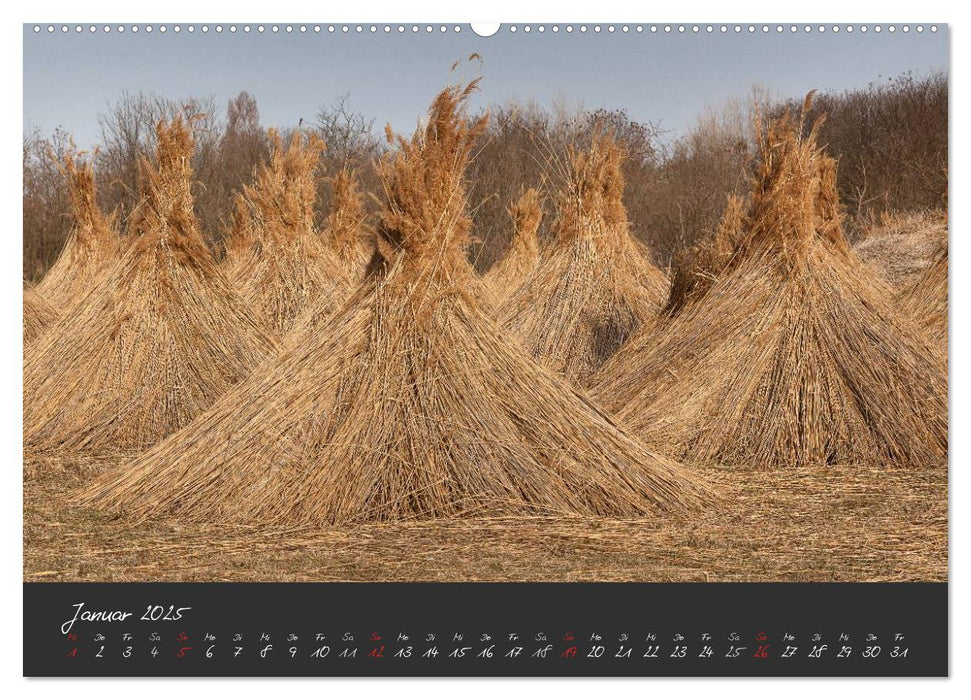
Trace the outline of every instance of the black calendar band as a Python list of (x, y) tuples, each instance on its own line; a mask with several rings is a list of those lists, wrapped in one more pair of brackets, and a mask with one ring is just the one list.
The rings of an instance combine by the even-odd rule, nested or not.
[(24, 675), (33, 676), (709, 676), (947, 676), (947, 583), (623, 584), (591, 583), (296, 583), (133, 583), (25, 583)]

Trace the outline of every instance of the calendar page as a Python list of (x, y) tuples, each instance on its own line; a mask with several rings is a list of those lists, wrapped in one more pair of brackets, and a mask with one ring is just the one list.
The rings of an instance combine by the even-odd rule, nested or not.
[(23, 573), (24, 676), (948, 676), (948, 156), (949, 32), (947, 24), (649, 24), (27, 23), (23, 27)]

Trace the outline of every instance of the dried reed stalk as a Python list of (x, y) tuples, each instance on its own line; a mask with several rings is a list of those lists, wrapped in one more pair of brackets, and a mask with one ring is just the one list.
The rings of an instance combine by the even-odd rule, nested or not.
[(257, 234), (255, 230), (253, 217), (250, 210), (250, 204), (240, 193), (235, 196), (231, 220), (224, 237), (224, 256), (219, 266), (225, 276), (231, 280), (242, 274), (242, 269), (250, 260), (257, 243)]
[(189, 422), (277, 347), (274, 341), (215, 266), (199, 232), (190, 191), (192, 140), (187, 126), (179, 119), (158, 125), (157, 168), (144, 159), (141, 165), (147, 194), (132, 218), (134, 240), (117, 265), (102, 277), (93, 290), (31, 348), (24, 366), (24, 441), (28, 449), (99, 453), (145, 448)]
[(67, 152), (59, 166), (67, 181), (72, 215), (75, 222), (56, 261), (37, 286), (39, 292), (59, 314), (65, 313), (93, 288), (98, 277), (117, 260), (119, 252), (119, 239), (112, 220), (104, 215), (98, 206), (94, 168), (91, 160), (78, 160), (75, 154)]
[(941, 354), (946, 363), (948, 351), (948, 246), (946, 238), (933, 262), (922, 276), (901, 292), (900, 303), (904, 312), (917, 323)]
[(23, 343), (25, 347), (43, 334), (57, 319), (59, 315), (56, 310), (38, 291), (34, 286), (25, 281), (23, 291)]
[(509, 206), (508, 212), (513, 222), (513, 236), (510, 244), (504, 255), (484, 276), (484, 281), (493, 293), (496, 303), (501, 304), (535, 269), (539, 261), (539, 249), (538, 232), (543, 215), (542, 204), (539, 192), (534, 188), (529, 188), (522, 193), (518, 199)]
[(571, 381), (579, 383), (599, 368), (641, 325), (653, 325), (667, 299), (669, 280), (651, 261), (647, 249), (632, 237), (622, 199), (624, 183), (621, 169), (624, 153), (611, 134), (596, 133), (588, 150), (571, 147), (565, 182), (557, 198), (558, 218), (554, 226), (556, 240), (546, 248), (537, 267), (497, 311), (503, 327), (517, 337), (530, 354)]
[(876, 225), (867, 230), (864, 238), (854, 246), (855, 252), (871, 271), (889, 283), (897, 290), (902, 290), (914, 284), (936, 258), (942, 244), (946, 244), (947, 234), (946, 210), (917, 210), (904, 212), (882, 213)]
[(732, 195), (728, 200), (725, 211), (713, 233), (674, 258), (671, 289), (666, 309), (666, 314), (675, 315), (686, 305), (703, 297), (730, 263), (732, 257), (742, 238), (743, 230), (744, 203), (742, 198)]
[(332, 194), (332, 207), (325, 221), (324, 236), (346, 272), (349, 279), (356, 283), (362, 279), (372, 255), (374, 247), (372, 242), (373, 232), (369, 230), (363, 196), (360, 190), (355, 173), (347, 167), (343, 167), (331, 178)]
[(729, 265), (700, 303), (687, 306), (660, 334), (646, 334), (631, 341), (595, 378), (593, 394), (639, 434), (660, 440), (676, 453), (699, 461), (770, 468), (814, 464), (901, 465), (923, 467), (944, 464), (947, 452), (947, 403), (942, 362), (912, 323), (889, 305), (890, 292), (852, 253), (843, 234), (836, 206), (835, 163), (816, 146), (818, 124), (804, 137), (802, 120), (788, 115), (771, 123), (761, 138), (761, 164), (753, 185), (746, 233)]
[(84, 492), (81, 502), (140, 518), (166, 513), (201, 522), (339, 523), (353, 521), (406, 520), (487, 514), (569, 513), (629, 515), (680, 510), (700, 504), (704, 490), (677, 465), (619, 430), (610, 417), (510, 343), (477, 301), (479, 280), (462, 252), (469, 230), (464, 172), (486, 120), (469, 121), (462, 107), (477, 83), (465, 87), (445, 89), (432, 103), (427, 125), (385, 157), (380, 166), (386, 201), (377, 233), (378, 249), (365, 282), (336, 314), (295, 330), (286, 352), (233, 390), (188, 427)]
[(267, 163), (258, 167), (253, 185), (247, 186), (239, 197), (235, 214), (228, 274), (244, 300), (261, 314), (271, 329), (281, 336), (288, 332), (300, 314), (318, 299), (323, 299), (331, 311), (345, 299), (351, 287), (343, 266), (317, 233), (314, 217), (314, 205), (316, 197), (316, 171), (324, 143), (314, 135), (305, 138), (300, 131), (295, 131), (286, 149), (275, 130), (270, 130), (271, 155)]

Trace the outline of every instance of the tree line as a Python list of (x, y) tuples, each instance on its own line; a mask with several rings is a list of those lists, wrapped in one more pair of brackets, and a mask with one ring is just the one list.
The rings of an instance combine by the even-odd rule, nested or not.
[[(569, 110), (517, 103), (490, 107), (490, 120), (470, 170), (470, 203), (474, 239), (468, 254), (478, 269), (485, 270), (501, 256), (512, 233), (507, 208), (525, 187), (536, 187), (546, 195), (541, 236), (547, 235), (554, 213), (553, 201), (570, 146), (582, 145), (597, 129), (610, 129), (627, 150), (625, 203), (634, 235), (648, 244), (663, 267), (678, 251), (693, 244), (716, 225), (730, 194), (745, 193), (755, 152), (757, 123), (785, 109), (799, 109), (803, 99), (777, 100), (755, 90), (751, 95), (705, 112), (685, 133), (672, 137), (659, 123), (634, 120), (625, 109)], [(858, 236), (884, 211), (945, 207), (947, 183), (948, 81), (944, 73), (921, 77), (907, 74), (860, 89), (816, 95), (806, 125), (825, 114), (819, 140), (839, 162), (838, 184), (851, 236)], [(231, 221), (234, 197), (268, 155), (269, 143), (255, 97), (243, 91), (222, 108), (210, 97), (175, 100), (148, 93), (123, 93), (99, 118), (99, 144), (94, 157), (101, 206), (123, 224), (139, 198), (139, 159), (153, 151), (156, 122), (176, 114), (191, 115), (196, 142), (194, 191), (196, 211), (211, 247), (219, 255)], [(72, 146), (69, 134), (60, 127), (50, 134), (32, 132), (23, 139), (24, 278), (37, 281), (55, 260), (72, 225), (65, 181), (57, 161)], [(292, 129), (314, 130), (328, 145), (320, 161), (317, 207), (321, 219), (327, 213), (331, 196), (329, 178), (346, 165), (354, 170), (375, 211), (382, 195), (374, 164), (389, 145), (374, 118), (353, 110), (346, 95), (321, 108), (313, 120), (282, 129), (285, 138)]]

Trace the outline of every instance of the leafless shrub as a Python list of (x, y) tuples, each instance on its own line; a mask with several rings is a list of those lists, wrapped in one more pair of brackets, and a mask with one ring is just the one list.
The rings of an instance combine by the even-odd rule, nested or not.
[(23, 138), (23, 275), (25, 279), (37, 282), (56, 260), (73, 224), (73, 219), (69, 216), (70, 200), (67, 184), (57, 165), (70, 148), (70, 139), (67, 133), (58, 128), (51, 137), (44, 137), (36, 130)]
[[(468, 253), (480, 274), (493, 265), (507, 247), (513, 232), (505, 208), (524, 188), (534, 187), (552, 201), (548, 177), (551, 160), (563, 159), (567, 144), (587, 138), (594, 123), (607, 124), (626, 153), (623, 175), (627, 183), (624, 199), (633, 236), (650, 246), (655, 262), (662, 266), (717, 226), (727, 197), (742, 194), (752, 169), (754, 105), (759, 104), (767, 116), (776, 116), (789, 105), (754, 89), (752, 94), (705, 112), (686, 133), (670, 142), (658, 124), (636, 120), (623, 110), (545, 109), (529, 103), (492, 106), (489, 127), (479, 140), (470, 170), (470, 213), (473, 221)], [(947, 184), (947, 77), (943, 73), (924, 78), (906, 75), (860, 90), (818, 96), (810, 119), (825, 111), (831, 116), (820, 130), (821, 143), (839, 160), (839, 193), (848, 210), (847, 235), (852, 241), (884, 211), (940, 208)], [(123, 221), (139, 197), (137, 159), (154, 148), (153, 128), (160, 118), (190, 112), (208, 115), (195, 125), (195, 208), (208, 244), (218, 253), (233, 222), (233, 198), (267, 156), (267, 144), (255, 99), (243, 92), (230, 102), (223, 120), (212, 98), (170, 100), (156, 95), (124, 93), (102, 117), (98, 165), (102, 201), (107, 212), (117, 208)], [(311, 126), (327, 143), (318, 174), (317, 222), (322, 222), (332, 209), (332, 179), (345, 167), (356, 173), (368, 215), (374, 213), (382, 194), (374, 163), (386, 149), (375, 129), (375, 120), (354, 110), (345, 94), (319, 110)], [(47, 138), (35, 132), (24, 140), (24, 277), (37, 281), (54, 260), (70, 226), (60, 216), (66, 209), (66, 193), (43, 154), (49, 148), (57, 152), (68, 141), (64, 131)], [(538, 236), (548, 239), (552, 212), (548, 203)], [(290, 128), (279, 130), (288, 140)]]
[[(937, 73), (921, 78), (909, 73), (864, 88), (840, 93), (825, 93), (818, 95), (809, 116), (811, 120), (823, 113), (829, 115), (820, 130), (820, 141), (839, 162), (839, 193), (850, 214), (848, 234), (854, 241), (867, 223), (885, 211), (898, 210), (931, 209), (945, 206), (948, 162), (948, 81), (945, 73)], [(776, 112), (792, 106), (785, 102)]]

